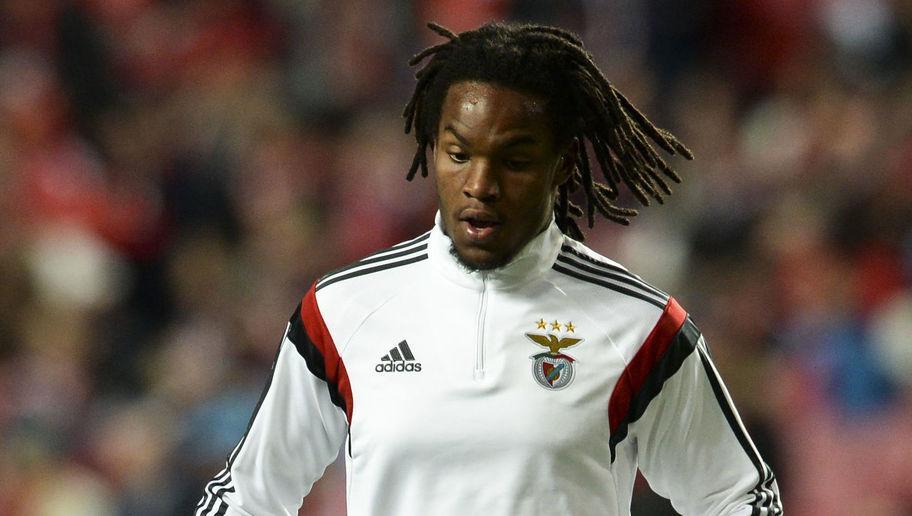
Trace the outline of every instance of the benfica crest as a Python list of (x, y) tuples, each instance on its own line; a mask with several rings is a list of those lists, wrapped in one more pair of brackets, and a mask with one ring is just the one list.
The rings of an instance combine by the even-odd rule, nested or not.
[(529, 333), (525, 334), (531, 341), (541, 346), (546, 347), (549, 351), (531, 356), (534, 361), (532, 370), (534, 379), (543, 387), (550, 390), (559, 390), (568, 386), (574, 378), (574, 358), (559, 351), (560, 350), (577, 344), (584, 339), (569, 337), (569, 334), (575, 333), (575, 327), (572, 322), (563, 324), (556, 320), (550, 323), (541, 319), (535, 323), (538, 330), (546, 330), (545, 334), (537, 333)]

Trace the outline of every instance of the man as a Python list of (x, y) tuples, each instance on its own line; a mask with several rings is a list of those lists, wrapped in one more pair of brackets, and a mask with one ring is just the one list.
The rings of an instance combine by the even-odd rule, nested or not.
[[(655, 127), (606, 81), (576, 37), (554, 27), (491, 25), (457, 35), (433, 24), (429, 26), (448, 40), (415, 56), (412, 65), (430, 57), (404, 114), (407, 132), (414, 127), (418, 148), (408, 178), (427, 173), (427, 155), (432, 155), (440, 207), (433, 230), (324, 276), (313, 285), (291, 317), (267, 387), (247, 432), (199, 502), (197, 514), (294, 514), (308, 491), (344, 443), (347, 471), (347, 502), (350, 515), (436, 515), (629, 514), (633, 484), (638, 466), (654, 488), (684, 514), (780, 514), (777, 482), (746, 434), (694, 323), (671, 297), (581, 244), (582, 234), (574, 219), (585, 213), (570, 197), (581, 186), (590, 228), (596, 212), (623, 224), (637, 212), (613, 204), (623, 183), (643, 204), (671, 193), (663, 177), (679, 180), (648, 142), (689, 158), (691, 153), (668, 132)], [(586, 141), (600, 165), (606, 183), (594, 181)]]

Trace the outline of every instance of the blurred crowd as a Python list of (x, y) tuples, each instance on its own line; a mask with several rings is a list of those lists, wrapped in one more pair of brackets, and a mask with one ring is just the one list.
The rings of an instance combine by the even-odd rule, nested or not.
[[(599, 221), (586, 242), (677, 297), (699, 324), (755, 442), (777, 474), (786, 510), (793, 515), (912, 515), (912, 3), (894, 0), (0, 0), (0, 516), (188, 514), (243, 432), (262, 388), (285, 323), (309, 284), (324, 272), (430, 228), (436, 206), (432, 180), (404, 181), (414, 148), (399, 116), (415, 82), (406, 59), (437, 40), (423, 25), (431, 19), (459, 32), (492, 20), (522, 20), (558, 25), (580, 33), (607, 76), (654, 120), (677, 134), (697, 155), (693, 162), (676, 164), (685, 181), (664, 206), (645, 208), (629, 229)], [(336, 463), (305, 501), (302, 514), (344, 514), (344, 472)], [(640, 481), (634, 501), (635, 514), (675, 514)]]

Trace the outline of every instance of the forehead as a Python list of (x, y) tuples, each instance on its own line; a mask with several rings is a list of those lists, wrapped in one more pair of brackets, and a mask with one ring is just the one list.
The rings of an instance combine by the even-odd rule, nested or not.
[(491, 140), (495, 143), (501, 140), (522, 137), (534, 139), (537, 144), (552, 144), (551, 122), (546, 109), (546, 101), (539, 96), (492, 83), (475, 81), (461, 81), (453, 84), (448, 90), (442, 106), (438, 131), (442, 133), (450, 129), (465, 137)]

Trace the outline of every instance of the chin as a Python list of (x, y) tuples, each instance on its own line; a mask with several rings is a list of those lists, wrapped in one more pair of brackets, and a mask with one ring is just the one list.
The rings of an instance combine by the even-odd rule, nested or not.
[(474, 259), (466, 256), (458, 250), (454, 244), (450, 245), (450, 253), (464, 269), (471, 272), (480, 271), (487, 271), (499, 268), (508, 263), (509, 259), (493, 255), (490, 255), (486, 258)]

